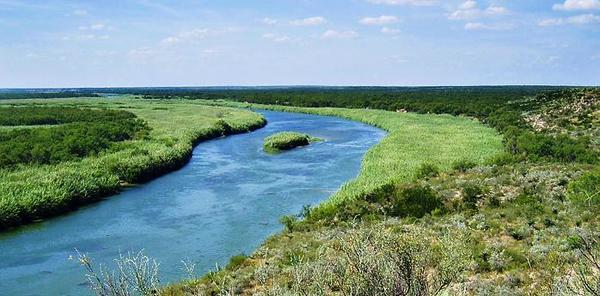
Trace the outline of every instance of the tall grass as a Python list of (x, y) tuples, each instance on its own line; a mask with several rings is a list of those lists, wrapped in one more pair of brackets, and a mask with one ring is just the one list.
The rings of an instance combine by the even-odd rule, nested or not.
[(445, 115), (401, 113), (379, 110), (335, 108), (312, 108), (236, 103), (224, 101), (204, 101), (204, 104), (232, 106), (291, 112), (296, 112), (339, 117), (362, 122), (381, 128), (389, 133), (383, 140), (368, 151), (362, 163), (361, 171), (357, 178), (345, 184), (333, 195), (312, 213), (335, 213), (335, 206), (346, 200), (359, 198), (389, 184), (405, 183), (413, 180), (419, 167), (424, 164), (430, 164), (438, 167), (443, 171), (450, 171), (457, 161), (466, 161), (478, 164), (482, 164), (503, 151), (502, 138), (495, 130), (482, 124), (475, 119)]
[(0, 170), (0, 229), (5, 229), (69, 211), (103, 197), (118, 192), (125, 184), (143, 182), (184, 166), (191, 156), (193, 146), (201, 141), (226, 135), (254, 130), (267, 124), (265, 119), (258, 114), (248, 111), (222, 107), (213, 107), (187, 103), (183, 101), (146, 101), (126, 99), (120, 100), (88, 99), (82, 100), (6, 101), (7, 103), (32, 104), (47, 104), (53, 106), (71, 106), (91, 108), (115, 108), (128, 110), (147, 122), (152, 129), (148, 138), (119, 143), (115, 148), (93, 157), (89, 157), (79, 161), (66, 162), (54, 165), (25, 166), (10, 170)]

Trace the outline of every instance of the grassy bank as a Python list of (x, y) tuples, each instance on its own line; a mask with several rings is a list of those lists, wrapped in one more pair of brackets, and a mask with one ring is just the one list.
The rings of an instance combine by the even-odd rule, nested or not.
[[(326, 217), (334, 220), (343, 217), (336, 217), (341, 213), (340, 206), (359, 200), (389, 186), (398, 186), (412, 182), (419, 177), (419, 169), (425, 166), (434, 167), (442, 172), (447, 172), (461, 164), (482, 165), (502, 151), (502, 139), (494, 130), (470, 118), (445, 115), (430, 115), (359, 109), (286, 107), (269, 105), (253, 105), (214, 101), (203, 103), (315, 114), (340, 117), (366, 123), (386, 130), (390, 134), (368, 151), (363, 161), (361, 171), (357, 178), (344, 185), (326, 201), (310, 211), (310, 218), (316, 221)], [(251, 294), (273, 285), (289, 283), (293, 277), (290, 273), (292, 267), (305, 261), (310, 262), (319, 258), (322, 262), (340, 255), (319, 253), (325, 248), (333, 248), (345, 240), (347, 235), (361, 237), (368, 236), (368, 230), (354, 230), (328, 226), (308, 233), (295, 231), (295, 220), (284, 219), (289, 232), (268, 239), (251, 259), (237, 259), (238, 263), (234, 263), (217, 273), (212, 273), (198, 281), (172, 286), (165, 290), (165, 295), (200, 294), (222, 292), (232, 289), (245, 294)], [(376, 260), (377, 254), (371, 254), (373, 261), (368, 264), (378, 264), (390, 258), (383, 257)], [(426, 234), (431, 238), (432, 232), (413, 229), (414, 233), (422, 232), (422, 236)], [(426, 269), (432, 266), (428, 260), (424, 260), (422, 268)], [(308, 275), (319, 270), (302, 270)], [(403, 244), (392, 247), (402, 249), (409, 246)], [(265, 273), (265, 278), (258, 281), (259, 273)], [(397, 227), (392, 227), (389, 234), (396, 232)], [(221, 280), (225, 286), (213, 285)], [(264, 271), (268, 264), (272, 270)], [(253, 286), (260, 286), (260, 290), (254, 290)], [(402, 235), (403, 240), (411, 235)], [(413, 238), (411, 242), (419, 242)], [(376, 228), (366, 227), (372, 230)]]
[(251, 131), (267, 124), (263, 117), (253, 112), (223, 107), (202, 106), (184, 101), (146, 101), (127, 99), (91, 99), (24, 100), (2, 101), (0, 108), (11, 106), (43, 106), (85, 108), (101, 108), (127, 110), (146, 122), (151, 130), (146, 138), (125, 141), (113, 144), (111, 148), (94, 156), (75, 161), (68, 161), (50, 165), (24, 165), (17, 168), (0, 169), (0, 230), (29, 223), (36, 220), (67, 212), (78, 207), (119, 191), (124, 185), (144, 182), (184, 166), (191, 156), (193, 146), (201, 141), (227, 135)]
[[(234, 256), (229, 264), (199, 278), (167, 287), (162, 291), (163, 295), (575, 295), (597, 295), (600, 291), (600, 226), (596, 217), (600, 206), (599, 189), (600, 171), (597, 167), (597, 129), (600, 95), (597, 90), (575, 90), (525, 98), (494, 114), (490, 123), (505, 134), (505, 153), (487, 165), (484, 160), (503, 150), (498, 137), (493, 131), (467, 119), (431, 115), (397, 114), (374, 110), (321, 109), (235, 104), (233, 105), (340, 116), (373, 124), (390, 131), (390, 135), (367, 154), (359, 177), (346, 185), (325, 204), (315, 209), (303, 211), (304, 223), (293, 216), (282, 218), (286, 230), (270, 238), (250, 256)], [(472, 139), (473, 135), (490, 135)], [(584, 142), (585, 151), (578, 148)]]
[(476, 120), (468, 118), (443, 115), (404, 113), (376, 110), (333, 108), (311, 108), (233, 103), (221, 101), (217, 102), (205, 102), (214, 105), (222, 105), (314, 114), (340, 117), (369, 124), (387, 131), (389, 135), (378, 144), (368, 151), (363, 162), (359, 176), (346, 184), (318, 208), (325, 214), (334, 214), (336, 205), (343, 201), (355, 199), (389, 184), (393, 184), (409, 182), (415, 178), (418, 168), (424, 164), (430, 164), (438, 167), (443, 171), (448, 171), (458, 162), (472, 162), (479, 166), (502, 152), (502, 138), (495, 130), (482, 124)]

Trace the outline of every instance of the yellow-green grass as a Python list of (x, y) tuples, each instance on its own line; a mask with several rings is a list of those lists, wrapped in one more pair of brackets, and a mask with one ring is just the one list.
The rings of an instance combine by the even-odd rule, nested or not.
[(73, 106), (87, 108), (116, 108), (128, 110), (147, 122), (152, 129), (147, 139), (128, 141), (116, 144), (115, 148), (95, 156), (78, 161), (62, 163), (56, 165), (26, 166), (11, 170), (0, 170), (0, 229), (26, 224), (35, 220), (66, 212), (110, 194), (118, 191), (129, 183), (143, 182), (179, 168), (185, 164), (191, 156), (193, 146), (200, 141), (230, 134), (249, 131), (263, 126), (267, 123), (261, 115), (250, 111), (224, 107), (205, 106), (183, 101), (150, 101), (129, 99), (89, 99), (28, 100), (4, 101), (0, 104), (0, 108), (12, 104), (22, 104), (64, 106)]
[(357, 198), (372, 192), (386, 184), (410, 182), (415, 178), (416, 170), (424, 163), (436, 165), (443, 171), (449, 171), (455, 163), (461, 161), (471, 161), (477, 164), (482, 164), (503, 151), (502, 137), (492, 128), (482, 124), (475, 119), (448, 115), (402, 113), (378, 110), (334, 108), (307, 108), (271, 105), (266, 105), (239, 103), (224, 101), (202, 101), (206, 104), (231, 106), (313, 114), (340, 117), (369, 124), (381, 128), (389, 133), (381, 142), (370, 149), (363, 160), (360, 173), (357, 178), (345, 184), (317, 209), (334, 211), (334, 206), (345, 200)]

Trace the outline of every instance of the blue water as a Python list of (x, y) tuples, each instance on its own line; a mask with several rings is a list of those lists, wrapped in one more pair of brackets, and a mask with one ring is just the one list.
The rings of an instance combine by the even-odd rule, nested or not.
[[(119, 254), (143, 249), (160, 263), (161, 282), (166, 283), (186, 276), (181, 261), (188, 260), (196, 263), (198, 274), (227, 263), (229, 257), (242, 253), (249, 254), (268, 236), (282, 229), (278, 221), (280, 216), (299, 213), (304, 205), (314, 205), (324, 200), (344, 183), (357, 175), (365, 152), (385, 136), (384, 132), (368, 125), (336, 118), (302, 114), (261, 111), (270, 124), (257, 131), (202, 143), (195, 148), (193, 158), (184, 168), (148, 183), (128, 190), (99, 203), (81, 209), (73, 213), (0, 235), (0, 295), (89, 295), (82, 267), (74, 260), (68, 260), (76, 248), (92, 257), (96, 263), (110, 264)], [(262, 151), (263, 138), (280, 131), (300, 131), (326, 140), (274, 156)]]

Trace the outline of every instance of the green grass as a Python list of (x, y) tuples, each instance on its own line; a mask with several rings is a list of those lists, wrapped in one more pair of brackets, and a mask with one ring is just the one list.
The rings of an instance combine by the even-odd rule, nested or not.
[(113, 148), (98, 155), (80, 160), (51, 165), (38, 165), (22, 166), (16, 169), (8, 169), (0, 170), (0, 229), (26, 224), (36, 220), (63, 213), (118, 191), (129, 183), (141, 183), (181, 167), (190, 159), (193, 146), (200, 141), (231, 134), (249, 131), (263, 126), (266, 122), (262, 116), (253, 112), (225, 107), (204, 106), (184, 101), (145, 101), (127, 98), (121, 99), (93, 99), (26, 100), (3, 101), (0, 106), (19, 105), (43, 105), (67, 107), (123, 109), (131, 112), (148, 123), (151, 130), (148, 138), (117, 143)]
[(341, 188), (319, 207), (319, 211), (330, 212), (335, 212), (335, 206), (343, 201), (359, 198), (385, 185), (410, 182), (415, 178), (418, 168), (425, 164), (435, 165), (443, 171), (448, 171), (459, 161), (466, 161), (481, 165), (503, 151), (502, 137), (493, 129), (471, 118), (440, 115), (401, 113), (377, 110), (334, 108), (309, 108), (235, 103), (223, 101), (203, 101), (207, 104), (234, 106), (334, 116), (362, 122), (381, 128), (389, 133), (383, 140), (368, 151), (363, 161), (359, 177), (345, 184)]
[(264, 150), (268, 152), (278, 152), (292, 149), (297, 147), (309, 145), (311, 141), (312, 142), (320, 140), (312, 137), (310, 135), (296, 132), (281, 132), (272, 135), (264, 139)]

